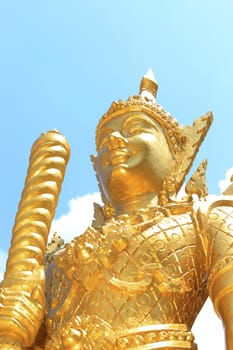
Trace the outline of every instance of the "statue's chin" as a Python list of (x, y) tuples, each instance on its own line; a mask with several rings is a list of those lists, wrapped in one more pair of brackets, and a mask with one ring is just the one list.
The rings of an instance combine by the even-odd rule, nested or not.
[(132, 179), (130, 175), (130, 172), (125, 165), (118, 165), (113, 168), (106, 185), (107, 192), (113, 204), (118, 203), (122, 201), (126, 198), (130, 196), (132, 191)]
[(157, 181), (153, 181), (149, 176), (148, 180), (144, 173), (142, 175), (142, 169), (136, 168), (133, 170), (128, 168), (128, 167), (124, 165), (122, 166), (118, 166), (113, 168), (111, 173), (107, 181), (106, 186), (107, 195), (114, 206), (116, 206), (121, 203), (127, 202), (133, 200), (135, 197), (140, 203), (140, 198), (144, 198), (148, 195), (150, 196), (153, 192), (153, 196), (157, 196), (161, 189), (162, 185), (161, 180)]

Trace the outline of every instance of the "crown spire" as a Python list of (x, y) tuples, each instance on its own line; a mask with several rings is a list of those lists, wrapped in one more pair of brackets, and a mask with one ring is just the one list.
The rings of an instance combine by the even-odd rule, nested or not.
[(143, 76), (140, 85), (140, 94), (144, 99), (155, 102), (155, 98), (157, 93), (158, 85), (158, 84), (155, 79), (153, 72), (150, 68), (147, 73)]

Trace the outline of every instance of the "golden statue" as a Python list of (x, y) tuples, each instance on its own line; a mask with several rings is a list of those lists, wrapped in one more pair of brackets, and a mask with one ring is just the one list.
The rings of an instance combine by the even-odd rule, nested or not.
[(191, 328), (207, 297), (212, 299), (216, 312), (225, 325), (227, 350), (233, 350), (233, 195), (231, 187), (220, 196), (208, 196), (205, 180), (206, 160), (201, 163), (186, 185), (185, 194), (181, 197), (180, 192), (186, 176), (191, 167), (198, 150), (212, 122), (212, 116), (210, 112), (196, 120), (192, 126), (182, 127), (155, 100), (158, 86), (151, 71), (142, 78), (139, 95), (130, 97), (125, 101), (114, 102), (97, 126), (96, 139), (97, 156), (92, 157), (104, 205), (96, 205), (93, 223), (83, 234), (64, 245), (60, 236), (55, 234), (52, 243), (46, 247), (48, 234), (69, 155), (69, 147), (66, 140), (55, 129), (43, 135), (33, 146), (26, 183), (16, 218), (4, 279), (0, 287), (0, 349), (20, 350), (24, 349), (67, 350), (104, 350), (197, 349)]

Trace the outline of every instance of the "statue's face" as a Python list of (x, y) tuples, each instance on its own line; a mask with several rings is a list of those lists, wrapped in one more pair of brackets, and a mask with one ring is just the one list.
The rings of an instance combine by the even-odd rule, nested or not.
[(133, 197), (148, 193), (158, 194), (161, 189), (163, 180), (169, 173), (174, 159), (161, 126), (153, 119), (145, 113), (132, 112), (115, 118), (105, 124), (100, 131), (97, 147), (97, 157), (96, 168), (101, 186), (106, 196), (113, 204), (113, 205)]

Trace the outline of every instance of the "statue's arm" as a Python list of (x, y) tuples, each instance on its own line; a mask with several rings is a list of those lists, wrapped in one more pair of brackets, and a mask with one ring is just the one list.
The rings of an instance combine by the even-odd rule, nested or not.
[(42, 322), (45, 308), (45, 299), (44, 295), (45, 283), (44, 258), (48, 235), (56, 207), (59, 194), (70, 152), (69, 146), (65, 138), (55, 130), (41, 135), (32, 148), (29, 167), (13, 230), (11, 245), (9, 252), (4, 280), (0, 285), (0, 348), (15, 350), (19, 350), (32, 345)]
[(207, 285), (210, 297), (213, 302), (214, 308), (219, 317), (222, 319), (225, 331), (227, 350), (233, 350), (233, 197), (227, 196), (223, 197), (210, 208), (208, 215), (208, 240), (207, 261), (209, 273), (208, 285)]

